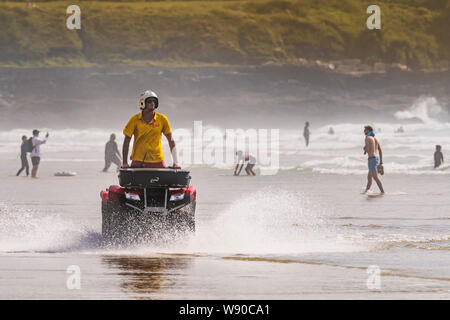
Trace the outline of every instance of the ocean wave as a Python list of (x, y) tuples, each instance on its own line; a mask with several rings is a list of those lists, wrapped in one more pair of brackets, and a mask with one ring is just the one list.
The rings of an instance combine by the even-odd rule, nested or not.
[[(316, 128), (311, 123), (310, 147), (305, 147), (301, 129), (280, 129), (278, 147), (257, 145), (251, 153), (257, 158), (257, 168), (264, 169), (260, 161), (263, 155), (272, 155), (279, 160), (279, 170), (311, 171), (317, 173), (349, 175), (347, 174), (367, 174), (366, 156), (363, 155), (364, 136), (362, 131), (363, 125), (354, 123), (332, 123)], [(385, 173), (401, 173), (415, 175), (445, 175), (450, 173), (449, 166), (445, 164), (437, 169), (433, 169), (433, 154), (438, 143), (443, 146), (444, 159), (450, 146), (450, 123), (446, 122), (426, 122), (419, 123), (403, 123), (404, 133), (395, 133), (400, 123), (379, 123), (375, 125), (376, 135), (382, 145)], [(103, 161), (104, 146), (113, 131), (117, 136), (117, 142), (120, 150), (124, 137), (118, 130), (108, 129), (74, 129), (54, 130), (45, 127), (41, 132), (41, 137), (47, 130), (51, 134), (47, 144), (41, 148), (48, 161), (66, 161), (89, 162)], [(235, 164), (224, 159), (201, 164), (193, 163), (195, 149), (193, 139), (186, 139), (174, 133), (193, 134), (193, 128), (179, 128), (173, 131), (177, 142), (182, 165), (190, 167), (209, 167), (226, 170), (232, 169)], [(18, 156), (20, 149), (20, 136), (29, 133), (29, 129), (19, 129), (0, 132), (0, 153), (12, 158)], [(217, 148), (224, 157), (227, 150), (220, 138), (217, 142), (210, 141), (203, 143), (203, 157), (210, 157)], [(203, 124), (204, 131), (213, 130), (221, 135), (225, 133), (225, 128), (210, 126)], [(163, 152), (168, 155), (169, 149), (166, 140), (162, 138)], [(333, 127), (335, 135), (328, 134), (329, 127)]]
[(440, 122), (438, 117), (447, 116), (447, 114), (441, 105), (440, 105), (435, 97), (430, 97), (422, 96), (415, 101), (412, 106), (405, 110), (398, 111), (393, 115), (398, 119), (402, 120), (409, 119), (417, 119), (421, 120), (424, 124), (436, 124)]

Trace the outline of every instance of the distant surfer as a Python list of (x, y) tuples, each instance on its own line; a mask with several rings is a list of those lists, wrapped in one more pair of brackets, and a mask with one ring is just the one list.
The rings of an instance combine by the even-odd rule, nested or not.
[(105, 166), (103, 170), (103, 172), (107, 172), (112, 163), (116, 164), (117, 166), (117, 171), (121, 166), (121, 164), (120, 153), (118, 149), (117, 143), (115, 142), (116, 136), (113, 132), (110, 136), (110, 140), (106, 143), (105, 148)]
[(332, 127), (330, 127), (328, 133), (330, 135), (334, 135), (335, 133)]
[(246, 153), (245, 156), (242, 151), (237, 151), (236, 153), (237, 159), (237, 163), (235, 168), (234, 175), (236, 176), (240, 175), (240, 173), (243, 167), (245, 162), (248, 162), (245, 168), (247, 175), (254, 176), (256, 175), (253, 169), (256, 164), (256, 158)]
[(435, 169), (439, 167), (444, 161), (443, 154), (441, 151), (442, 147), (440, 145), (436, 145), (436, 149), (434, 155), (434, 167)]
[(158, 96), (153, 91), (147, 90), (140, 95), (139, 101), (139, 105), (141, 112), (131, 117), (123, 131), (125, 137), (122, 152), (122, 167), (126, 168), (130, 167), (127, 160), (128, 156), (129, 146), (132, 137), (134, 136), (134, 142), (131, 157), (131, 167), (136, 168), (165, 168), (164, 157), (161, 144), (161, 134), (165, 135), (169, 144), (173, 161), (173, 168), (180, 169), (176, 147), (169, 122), (166, 116), (155, 111), (159, 103)]
[(309, 123), (308, 120), (305, 124), (304, 131), (303, 130), (303, 135), (305, 139), (305, 142), (307, 148), (309, 144), (310, 131), (309, 128)]
[[(381, 193), (384, 194), (384, 190), (381, 182), (378, 176), (377, 170), (377, 166), (382, 164), (382, 152), (379, 141), (375, 137), (374, 131), (372, 126), (366, 125), (364, 128), (365, 139), (364, 154), (368, 153), (368, 169), (369, 169), (367, 178), (368, 180), (365, 192), (364, 193), (368, 192), (371, 186), (372, 182), (372, 177), (376, 181)], [(379, 153), (379, 158), (377, 154), (377, 153)]]
[(25, 169), (26, 171), (26, 176), (29, 176), (29, 165), (27, 157), (27, 152), (29, 152), (27, 149), (27, 136), (23, 135), (25, 136), (22, 136), (21, 153), (20, 155), (21, 159), (21, 167), (18, 171), (16, 175), (17, 176), (19, 176), (21, 172)]

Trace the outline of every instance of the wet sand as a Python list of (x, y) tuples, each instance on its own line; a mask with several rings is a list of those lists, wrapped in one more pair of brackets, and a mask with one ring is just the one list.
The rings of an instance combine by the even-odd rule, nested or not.
[[(100, 190), (118, 182), (116, 172), (102, 173), (103, 164), (101, 150), (93, 153), (64, 153), (65, 161), (45, 161), (59, 155), (44, 153), (38, 179), (14, 176), (20, 161), (11, 153), (0, 153), (0, 289), (0, 298), (5, 299), (323, 299), (450, 299), (449, 247), (450, 242), (448, 210), (450, 187), (446, 176), (418, 176), (386, 175), (383, 179), (388, 195), (378, 198), (370, 198), (359, 193), (366, 183), (364, 175), (333, 175), (293, 170), (281, 171), (276, 176), (232, 177), (232, 172), (210, 168), (192, 168), (192, 183), (198, 189), (197, 234), (182, 243), (160, 246), (149, 244), (120, 248), (105, 244), (101, 236)], [(77, 264), (81, 270), (81, 290), (68, 290), (66, 268)], [(372, 265), (380, 266), (381, 274), (381, 289), (369, 289), (366, 283), (369, 277), (366, 269)], [(54, 177), (53, 172), (64, 169), (77, 171), (76, 177)], [(76, 158), (90, 161), (69, 161)]]

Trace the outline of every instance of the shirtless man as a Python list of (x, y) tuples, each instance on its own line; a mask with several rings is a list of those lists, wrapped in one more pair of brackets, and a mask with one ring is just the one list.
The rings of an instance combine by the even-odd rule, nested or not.
[[(372, 182), (372, 177), (376, 181), (381, 193), (384, 194), (384, 190), (381, 182), (377, 174), (377, 167), (379, 164), (382, 165), (382, 151), (380, 145), (378, 141), (375, 137), (372, 126), (366, 125), (364, 128), (365, 140), (364, 153), (368, 153), (368, 166), (369, 170), (368, 175), (368, 180), (366, 188), (365, 193), (370, 189)], [(377, 154), (377, 153), (379, 153), (379, 159)]]

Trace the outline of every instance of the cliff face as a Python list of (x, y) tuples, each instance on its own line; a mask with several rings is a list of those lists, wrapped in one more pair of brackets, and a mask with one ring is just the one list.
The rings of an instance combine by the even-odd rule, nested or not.
[(318, 60), (348, 69), (348, 61), (358, 60), (365, 69), (377, 70), (376, 62), (387, 66), (398, 65), (415, 70), (419, 69), (438, 70), (448, 68), (450, 53), (450, 0), (380, 0), (376, 2), (381, 7), (382, 30), (370, 30), (366, 29), (366, 8), (373, 3), (365, 0), (345, 0), (311, 1), (307, 0), (251, 1), (219, 1), (101, 2), (83, 1), (79, 3), (81, 11), (81, 30), (67, 30), (66, 25), (66, 7), (72, 3), (66, 1), (38, 2), (31, 5), (26, 2), (0, 2), (0, 66), (82, 66), (105, 65), (165, 66), (208, 65), (259, 65), (275, 63), (298, 65), (316, 64)]

